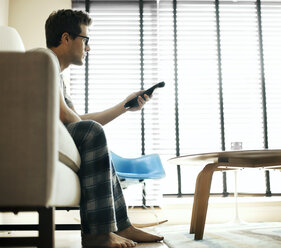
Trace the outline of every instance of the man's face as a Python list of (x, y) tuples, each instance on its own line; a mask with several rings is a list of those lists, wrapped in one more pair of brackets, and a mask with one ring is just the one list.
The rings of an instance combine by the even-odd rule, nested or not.
[[(88, 39), (83, 37), (77, 36), (72, 42), (69, 52), (70, 52), (70, 63), (76, 65), (83, 65), (83, 62), (86, 56), (86, 53), (91, 50), (90, 49), (89, 44), (87, 45), (86, 46)], [(88, 29), (86, 25), (81, 25), (81, 32), (79, 35), (83, 36), (88, 37)]]

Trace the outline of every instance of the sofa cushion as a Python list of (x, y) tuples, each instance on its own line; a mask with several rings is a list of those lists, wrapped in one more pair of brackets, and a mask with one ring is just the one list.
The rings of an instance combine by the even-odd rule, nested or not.
[(64, 164), (58, 161), (56, 164), (55, 169), (52, 180), (53, 180), (52, 184), (51, 195), (50, 193), (51, 196), (49, 200), (46, 205), (49, 206), (59, 206), (63, 207), (74, 206), (79, 206), (80, 202), (80, 182), (78, 176), (74, 171)]
[(0, 43), (0, 51), (11, 51), (24, 52), (25, 50), (24, 45), (21, 38), (16, 29), (6, 26), (0, 26), (0, 38), (1, 36)]
[(81, 160), (80, 155), (74, 142), (71, 136), (66, 128), (60, 120), (59, 123), (59, 161), (60, 161), (76, 172), (80, 169)]

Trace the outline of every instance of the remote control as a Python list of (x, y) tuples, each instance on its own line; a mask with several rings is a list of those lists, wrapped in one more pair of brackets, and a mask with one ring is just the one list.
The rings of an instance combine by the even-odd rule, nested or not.
[(145, 94), (149, 96), (151, 96), (153, 92), (156, 88), (160, 87), (160, 88), (165, 86), (165, 82), (162, 82), (158, 83), (153, 86), (145, 91), (141, 94), (127, 102), (124, 106), (125, 108), (129, 108), (136, 107), (138, 106), (138, 102), (137, 100), (139, 96), (144, 97)]

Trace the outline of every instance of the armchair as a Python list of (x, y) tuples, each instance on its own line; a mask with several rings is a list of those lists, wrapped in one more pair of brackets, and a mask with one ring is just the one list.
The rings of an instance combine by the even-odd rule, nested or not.
[(0, 127), (0, 212), (35, 211), (39, 213), (39, 225), (20, 225), (16, 226), (6, 225), (0, 225), (0, 230), (39, 230), (39, 237), (9, 238), (11, 237), (0, 238), (0, 246), (35, 246), (41, 248), (53, 248), (55, 231), (54, 212), (56, 207), (78, 207), (80, 200), (80, 186), (79, 179), (76, 173), (80, 166), (80, 156), (72, 138), (59, 119), (59, 72), (51, 55), (44, 52), (29, 51), (25, 52), (23, 44), (20, 37), (15, 29), (8, 27), (0, 26), (0, 114), (1, 118)]

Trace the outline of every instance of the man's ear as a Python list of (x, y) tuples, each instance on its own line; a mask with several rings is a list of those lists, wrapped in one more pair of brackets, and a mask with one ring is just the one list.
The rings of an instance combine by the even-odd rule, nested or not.
[(62, 34), (61, 39), (61, 43), (65, 45), (67, 45), (69, 42), (71, 38), (69, 34), (69, 33), (66, 32)]

